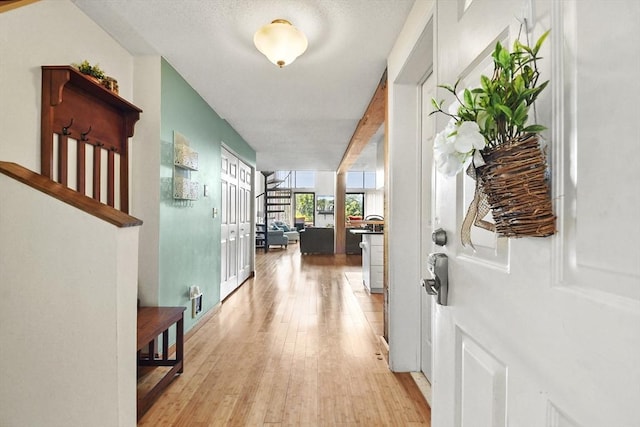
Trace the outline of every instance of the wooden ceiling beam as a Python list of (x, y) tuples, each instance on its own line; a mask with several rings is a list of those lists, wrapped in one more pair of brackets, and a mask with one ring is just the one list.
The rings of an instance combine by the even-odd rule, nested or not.
[(362, 118), (360, 119), (353, 135), (338, 167), (337, 173), (346, 173), (357, 160), (362, 151), (366, 146), (374, 135), (384, 123), (387, 97), (387, 71), (385, 70), (381, 79), (367, 108)]
[(33, 3), (39, 0), (0, 0), (0, 13), (6, 12), (13, 9)]

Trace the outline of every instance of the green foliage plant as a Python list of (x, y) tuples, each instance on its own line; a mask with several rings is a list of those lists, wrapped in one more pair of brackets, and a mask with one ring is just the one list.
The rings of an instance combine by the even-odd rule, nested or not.
[(88, 61), (89, 60), (85, 60), (78, 64), (74, 63), (71, 65), (78, 69), (81, 73), (95, 77), (99, 80), (103, 80), (105, 78), (105, 74), (103, 70), (96, 64), (92, 66)]
[(453, 94), (460, 105), (455, 113), (442, 110), (444, 100), (438, 101), (431, 99), (435, 109), (432, 113), (443, 113), (453, 118), (458, 125), (462, 122), (469, 121), (477, 123), (480, 133), (485, 139), (487, 148), (492, 148), (509, 142), (527, 134), (535, 134), (547, 129), (539, 124), (527, 124), (529, 117), (529, 109), (548, 84), (548, 80), (538, 84), (540, 75), (536, 62), (541, 59), (539, 51), (550, 31), (545, 31), (532, 48), (515, 39), (511, 53), (498, 41), (492, 54), (494, 68), (493, 77), (481, 76), (481, 86), (473, 89), (464, 89), (460, 97), (458, 88), (459, 80), (453, 85), (438, 85), (442, 88)]

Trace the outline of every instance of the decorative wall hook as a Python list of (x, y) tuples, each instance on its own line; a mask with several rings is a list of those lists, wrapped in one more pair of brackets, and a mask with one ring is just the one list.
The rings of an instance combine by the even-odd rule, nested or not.
[(92, 128), (91, 124), (89, 128), (86, 132), (82, 132), (81, 135), (81, 140), (86, 142), (87, 141), (88, 141), (87, 135), (91, 132)]
[(73, 124), (74, 120), (72, 117), (71, 120), (69, 124), (65, 126), (63, 126), (62, 131), (63, 135), (67, 136), (71, 134), (71, 131), (69, 130)]

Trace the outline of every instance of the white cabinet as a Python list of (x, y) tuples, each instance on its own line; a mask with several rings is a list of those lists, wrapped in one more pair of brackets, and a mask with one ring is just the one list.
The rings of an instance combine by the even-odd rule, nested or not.
[(383, 293), (383, 251), (384, 237), (382, 233), (362, 233), (362, 241), (360, 245), (362, 249), (362, 266), (363, 282), (368, 291), (372, 293)]

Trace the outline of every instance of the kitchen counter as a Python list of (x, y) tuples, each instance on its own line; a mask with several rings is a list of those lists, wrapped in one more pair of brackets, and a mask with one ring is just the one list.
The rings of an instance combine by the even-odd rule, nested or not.
[(384, 233), (380, 231), (374, 231), (362, 229), (350, 230), (351, 233), (362, 236), (362, 242), (359, 243), (362, 250), (362, 262), (363, 284), (370, 293), (383, 293), (384, 247)]
[(381, 235), (385, 233), (382, 231), (373, 231), (366, 229), (349, 229), (349, 232), (353, 234), (379, 234)]

